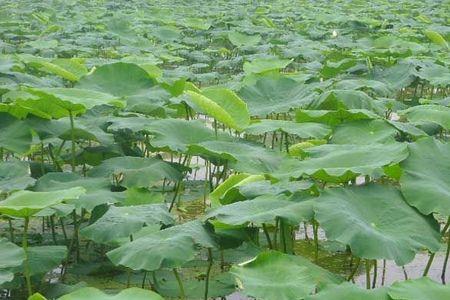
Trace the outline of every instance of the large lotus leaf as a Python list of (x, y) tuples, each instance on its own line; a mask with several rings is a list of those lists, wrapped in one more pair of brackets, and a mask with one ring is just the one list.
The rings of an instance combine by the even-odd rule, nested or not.
[(438, 64), (434, 63), (432, 64), (427, 64), (421, 67), (421, 68), (418, 73), (419, 77), (426, 80), (430, 82), (431, 85), (435, 86), (446, 87), (449, 85), (450, 79), (450, 71), (449, 71), (447, 66), (442, 66)]
[(153, 271), (162, 268), (173, 268), (178, 267), (189, 261), (193, 260), (197, 251), (197, 246), (214, 247), (215, 243), (212, 239), (207, 231), (200, 221), (193, 221), (168, 228), (161, 231), (151, 233), (138, 238), (107, 253), (108, 258), (116, 265), (121, 265), (136, 270), (142, 270)]
[(379, 143), (381, 144), (386, 143), (391, 143), (395, 142), (395, 135), (399, 132), (386, 121), (380, 119), (375, 120), (361, 120), (342, 123), (335, 128), (331, 139), (332, 144), (357, 144), (361, 145)]
[(295, 135), (301, 138), (314, 138), (319, 139), (323, 138), (327, 136), (331, 133), (331, 128), (326, 125), (318, 123), (307, 122), (303, 123), (298, 123), (290, 121), (280, 120), (276, 120), (264, 119), (259, 122), (251, 124), (245, 131), (246, 133), (258, 135), (263, 134), (267, 132), (277, 131), (281, 131), (285, 132), (289, 134)]
[(281, 299), (286, 300), (301, 299), (310, 294), (318, 287), (319, 288), (328, 284), (335, 284), (340, 283), (342, 279), (310, 262), (306, 259), (299, 256), (287, 255), (280, 252), (273, 251), (261, 252), (257, 257), (250, 261), (237, 266), (233, 266), (230, 272), (237, 277), (238, 284), (245, 295), (259, 299), (265, 299), (270, 300)]
[(405, 159), (408, 155), (407, 145), (400, 143), (393, 143), (389, 144), (350, 145), (348, 144), (341, 145), (327, 144), (304, 149), (309, 157), (302, 161), (285, 161), (281, 167), (273, 173), (273, 177), (290, 177), (297, 178), (305, 174), (321, 180), (333, 182), (345, 182), (355, 178), (359, 175), (369, 175), (373, 177), (379, 177), (384, 175), (383, 167), (395, 164)]
[(364, 90), (369, 89), (376, 93), (378, 96), (385, 97), (392, 95), (393, 91), (388, 84), (380, 81), (375, 80), (361, 79), (345, 79), (347, 80), (342, 80), (336, 83), (334, 86), (337, 90)]
[(78, 88), (102, 92), (111, 94), (115, 96), (121, 97), (139, 94), (150, 88), (156, 84), (155, 80), (151, 78), (145, 70), (136, 65), (131, 63), (118, 62), (116, 63), (108, 64), (97, 68), (92, 74), (82, 77), (76, 86)]
[(28, 248), (28, 261), (30, 269), (30, 275), (44, 274), (60, 265), (62, 261), (66, 258), (67, 254), (67, 250), (66, 246), (35, 246)]
[(411, 122), (414, 123), (429, 122), (437, 124), (441, 126), (446, 130), (450, 130), (450, 108), (443, 106), (439, 105), (435, 105), (429, 104), (431, 105), (420, 105), (412, 107), (402, 111), (398, 111), (399, 115), (404, 116)]
[(186, 93), (189, 97), (188, 104), (198, 111), (214, 118), (220, 122), (236, 130), (241, 131), (248, 126), (250, 119), (246, 103), (239, 98), (235, 93), (228, 89), (215, 87), (204, 89), (201, 94), (193, 91), (186, 91)]
[(102, 162), (102, 164), (91, 169), (87, 174), (91, 177), (111, 177), (112, 175), (119, 176), (124, 176), (120, 183), (126, 187), (148, 187), (164, 179), (177, 180), (181, 178), (181, 173), (171, 165), (165, 161), (153, 158), (146, 158), (125, 156), (123, 157), (118, 157), (109, 159)]
[(348, 282), (338, 285), (333, 285), (326, 288), (315, 295), (309, 296), (304, 299), (307, 300), (331, 300), (329, 299), (338, 300), (362, 300), (360, 299), (369, 300), (391, 300), (388, 294), (388, 289), (386, 288), (370, 289), (372, 290), (363, 289), (354, 284)]
[(13, 281), (14, 277), (14, 273), (8, 270), (0, 270), (0, 285)]
[(76, 88), (27, 88), (25, 93), (20, 95), (15, 101), (17, 104), (30, 109), (30, 112), (38, 116), (48, 118), (57, 118), (67, 117), (72, 111), (72, 114), (77, 115), (85, 112), (86, 110), (98, 105), (103, 105), (107, 104), (120, 107), (124, 107), (125, 105), (124, 101), (117, 97), (106, 93)]
[(436, 212), (446, 216), (450, 214), (450, 178), (449, 174), (450, 166), (450, 143), (444, 143), (432, 138), (424, 138), (408, 145), (410, 154), (408, 158), (400, 164), (404, 172), (400, 180), (401, 190), (407, 202), (425, 214)]
[(432, 280), (427, 277), (422, 277), (422, 278), (410, 280), (407, 280), (399, 282), (395, 282), (389, 289), (389, 296), (394, 300), (402, 300), (404, 299), (411, 300), (450, 299), (450, 286), (440, 284)]
[(415, 138), (421, 137), (428, 136), (427, 133), (408, 122), (402, 122), (387, 120), (387, 122), (397, 129), (397, 130), (401, 132), (409, 135)]
[(162, 204), (152, 204), (148, 205), (129, 206), (121, 207), (111, 206), (103, 216), (94, 223), (82, 229), (80, 233), (84, 236), (98, 243), (106, 243), (119, 238), (128, 237), (141, 229), (144, 225), (159, 224), (169, 225), (174, 223), (173, 217), (170, 214), (166, 206)]
[(337, 241), (350, 246), (353, 254), (359, 257), (369, 259), (388, 259), (393, 260), (399, 265), (404, 265), (413, 260), (416, 253), (426, 248), (433, 252), (437, 251), (440, 247), (440, 237), (438, 223), (430, 216), (423, 216), (416, 210), (408, 205), (399, 191), (395, 188), (383, 185), (372, 184), (364, 186), (356, 186), (345, 188), (334, 188), (325, 190), (320, 196), (314, 208), (316, 218), (325, 232), (328, 239)]
[(147, 115), (165, 117), (166, 113), (164, 106), (169, 100), (171, 96), (169, 92), (159, 86), (155, 86), (140, 94), (129, 96), (127, 96), (126, 101), (127, 102), (126, 111), (133, 112), (141, 113)]
[(281, 59), (276, 57), (269, 57), (267, 58), (257, 58), (253, 60), (250, 62), (245, 62), (243, 66), (243, 68), (244, 72), (248, 74), (255, 73), (257, 74), (276, 70), (283, 69), (289, 65), (292, 61), (292, 60), (285, 59)]
[(277, 218), (281, 218), (292, 224), (298, 224), (299, 222), (312, 220), (313, 214), (313, 200), (308, 200), (299, 202), (289, 201), (289, 198), (283, 195), (274, 196), (272, 195), (266, 195), (264, 196), (254, 198), (256, 199), (237, 202), (219, 207), (213, 210), (206, 215), (206, 218), (214, 218), (222, 223), (230, 225), (241, 225), (251, 223), (261, 226), (263, 224), (275, 224)]
[(296, 108), (307, 107), (317, 95), (317, 93), (307, 85), (301, 84), (292, 79), (283, 77), (263, 77), (255, 82), (253, 85), (243, 87), (238, 93), (247, 104), (251, 115), (256, 116), (264, 117), (269, 114), (274, 113), (284, 113)]
[(12, 152), (23, 154), (29, 150), (32, 139), (31, 130), (29, 126), (25, 122), (15, 118), (10, 115), (6, 113), (0, 113), (0, 147)]
[(78, 210), (85, 209), (88, 211), (92, 211), (97, 206), (103, 204), (110, 204), (118, 202), (124, 198), (123, 193), (113, 192), (111, 190), (111, 180), (108, 178), (98, 177), (100, 178), (84, 177), (74, 173), (53, 172), (45, 174), (37, 180), (34, 190), (37, 191), (51, 191), (71, 188), (76, 186), (83, 187), (87, 192), (75, 200), (67, 200), (66, 203), (73, 204)]
[(318, 122), (330, 125), (331, 126), (339, 124), (343, 122), (347, 122), (355, 120), (367, 120), (376, 119), (380, 117), (372, 112), (368, 110), (364, 109), (350, 109), (348, 110), (341, 109), (337, 110), (296, 110), (296, 122)]
[[(215, 139), (215, 134), (213, 130), (205, 126), (205, 124), (198, 120), (187, 121), (182, 119), (163, 119), (159, 120), (156, 120), (147, 128), (154, 136), (151, 141), (152, 145), (159, 148), (164, 148), (166, 147), (173, 151), (178, 151), (183, 152), (187, 151), (188, 146), (206, 141)], [(221, 135), (221, 141), (225, 138)]]
[(30, 168), (27, 162), (13, 160), (13, 161), (0, 162), (0, 193), (10, 192), (11, 191), (24, 189), (33, 184), (35, 180), (30, 175)]
[(50, 61), (46, 59), (29, 55), (23, 55), (20, 57), (27, 65), (37, 69), (40, 71), (48, 73), (57, 75), (67, 80), (74, 82), (78, 81), (81, 76), (87, 73), (87, 70), (85, 66), (75, 59), (63, 59), (61, 58)]
[(263, 173), (270, 172), (276, 169), (285, 157), (279, 153), (254, 144), (235, 141), (215, 141), (213, 140), (190, 146), (188, 152), (194, 155), (205, 155), (214, 157), (218, 159), (225, 159), (230, 161), (229, 166), (240, 172), (256, 173)]
[(116, 117), (112, 116), (107, 119), (108, 125), (108, 131), (114, 131), (112, 132), (123, 130), (130, 130), (134, 132), (144, 131), (148, 131), (153, 123), (157, 121), (156, 119), (142, 116), (138, 116)]
[(365, 109), (374, 112), (378, 114), (382, 114), (385, 110), (384, 105), (380, 102), (371, 98), (365, 93), (361, 91), (353, 90), (333, 90), (324, 93), (309, 105), (309, 108), (314, 109), (334, 110), (345, 109)]
[(232, 44), (238, 47), (247, 46), (254, 46), (258, 44), (261, 39), (261, 35), (248, 35), (236, 31), (232, 32), (228, 32), (228, 38)]
[(441, 34), (435, 31), (429, 29), (424, 31), (424, 35), (434, 43), (443, 47), (449, 49), (449, 46), (447, 42)]
[(9, 241), (1, 237), (0, 242), (0, 270), (21, 266), (25, 258), (25, 254), (24, 250), (20, 247)]
[(81, 187), (76, 187), (68, 189), (45, 192), (34, 192), (25, 190), (16, 192), (12, 194), (4, 200), (0, 202), (0, 211), (1, 213), (17, 217), (29, 217), (46, 208), (60, 203), (65, 200), (74, 199), (78, 198), (85, 193), (85, 189)]
[(113, 295), (105, 293), (98, 289), (91, 287), (87, 287), (75, 291), (71, 293), (58, 298), (58, 300), (83, 300), (87, 299), (104, 300), (121, 300), (125, 299), (136, 300), (164, 300), (161, 296), (156, 293), (152, 291), (134, 287), (123, 290), (118, 293)]
[(240, 200), (244, 200), (245, 198), (240, 199), (236, 193), (240, 193), (237, 190), (238, 187), (247, 183), (260, 181), (266, 178), (262, 175), (252, 175), (245, 173), (241, 173), (237, 174), (233, 174), (217, 187), (216, 187), (214, 191), (210, 193), (209, 198), (212, 204), (212, 207), (216, 207), (222, 204), (228, 204), (236, 201), (236, 197)]

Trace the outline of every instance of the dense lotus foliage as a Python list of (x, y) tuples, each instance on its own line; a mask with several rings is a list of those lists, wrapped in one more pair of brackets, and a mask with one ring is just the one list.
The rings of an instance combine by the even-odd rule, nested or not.
[(216, 0), (185, 1), (163, 0), (2, 0), (0, 7), (0, 298), (40, 300), (115, 299), (239, 299), (288, 300), (315, 299), (438, 300), (450, 299), (448, 264), (450, 245), (450, 1), (275, 0), (271, 1)]

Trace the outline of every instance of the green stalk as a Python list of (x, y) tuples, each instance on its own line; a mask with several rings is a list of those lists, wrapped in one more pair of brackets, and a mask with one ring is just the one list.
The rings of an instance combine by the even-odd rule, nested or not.
[(12, 220), (9, 218), (8, 217), (9, 231), (11, 243), (12, 242), (14, 243), (15, 238), (14, 237), (14, 229), (12, 224)]
[(71, 136), (71, 143), (72, 141), (71, 148), (71, 164), (72, 172), (75, 172), (75, 143), (74, 118), (72, 112), (73, 111), (69, 111), (70, 122)]
[(314, 252), (315, 258), (315, 262), (319, 261), (318, 260), (319, 254), (319, 250), (318, 233), (318, 224), (314, 219), (312, 223), (313, 227), (314, 242), (314, 246), (315, 254)]
[(180, 294), (180, 298), (183, 300), (185, 300), (186, 299), (184, 287), (182, 281), (176, 268), (173, 268), (173, 272), (175, 276), (179, 286)]
[(376, 286), (377, 278), (378, 273), (377, 275), (377, 260), (373, 260), (374, 268), (374, 276), (373, 274), (374, 278), (373, 276), (372, 288), (373, 290)]
[[(422, 276), (424, 277), (427, 276), (428, 273), (434, 259), (435, 255), (435, 253), (432, 253), (429, 258), (429, 259), (425, 268)], [(442, 237), (450, 226), (450, 217), (449, 215), (447, 222), (441, 232)]]
[(272, 243), (266, 226), (264, 223), (262, 224), (263, 230), (265, 235), (270, 249), (273, 249)]
[(347, 277), (347, 281), (351, 281), (352, 280), (353, 282), (353, 279), (360, 265), (361, 260), (358, 256), (356, 259), (355, 267), (352, 271), (348, 278)]
[(387, 260), (383, 259), (383, 264), (382, 279), (381, 286), (384, 286), (385, 282), (386, 268), (386, 261)]
[(24, 229), (22, 243), (22, 247), (25, 253), (24, 264), (24, 274), (26, 281), (28, 296), (30, 297), (33, 293), (30, 274), (30, 270), (28, 256), (28, 236), (27, 236), (29, 224), (29, 217), (25, 217)]
[(370, 289), (371, 287), (370, 273), (371, 267), (371, 261), (366, 259), (365, 263), (366, 279), (366, 289)]
[(441, 275), (441, 279), (443, 284), (446, 284), (445, 275), (446, 277), (446, 270), (449, 257), (450, 251), (450, 237), (449, 235), (447, 242), (447, 246), (446, 253), (445, 257), (442, 271)]
[(208, 248), (208, 266), (206, 274), (205, 283), (205, 287), (204, 300), (206, 300), (208, 299), (209, 287), (210, 274), (213, 263), (213, 257), (211, 248)]

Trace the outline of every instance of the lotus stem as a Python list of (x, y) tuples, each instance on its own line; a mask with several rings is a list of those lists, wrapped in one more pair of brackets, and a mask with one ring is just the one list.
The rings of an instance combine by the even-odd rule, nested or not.
[(408, 275), (404, 266), (402, 266), (402, 268), (404, 275), (405, 280), (408, 280)]
[(30, 269), (28, 257), (28, 237), (29, 217), (25, 217), (23, 237), (22, 240), (22, 247), (25, 253), (24, 264), (24, 274), (26, 281), (27, 289), (29, 298), (33, 293), (31, 280), (30, 273)]
[(144, 271), (144, 274), (143, 279), (141, 284), (141, 288), (144, 289), (147, 275), (147, 271)]
[(450, 251), (450, 237), (449, 235), (447, 242), (447, 246), (446, 253), (444, 261), (441, 275), (441, 279), (443, 284), (446, 284), (446, 270), (449, 257)]
[(377, 260), (375, 259), (374, 261), (373, 259), (374, 271), (372, 284), (372, 288), (373, 290), (376, 286), (377, 278), (378, 273), (377, 275)]
[(347, 279), (347, 281), (351, 281), (352, 280), (353, 282), (353, 279), (360, 265), (361, 259), (358, 257), (357, 256), (355, 266), (351, 273)]
[[(425, 268), (422, 276), (424, 277), (427, 276), (427, 275), (432, 264), (435, 256), (435, 253), (431, 253), (429, 259), (428, 258), (427, 264)], [(449, 216), (446, 223), (443, 228), (441, 232), (442, 237), (448, 229), (450, 225), (450, 216)]]
[(69, 111), (70, 122), (71, 138), (71, 160), (71, 164), (72, 172), (75, 172), (75, 142), (74, 119), (72, 111)]
[(314, 220), (313, 220), (312, 224), (313, 226), (314, 244), (314, 248), (315, 254), (314, 252), (315, 258), (315, 262), (317, 262), (319, 257), (319, 249), (318, 232), (318, 223)]
[(386, 267), (386, 259), (383, 259), (383, 263), (382, 278), (381, 284), (383, 287), (385, 283)]
[(205, 283), (205, 287), (204, 300), (207, 300), (208, 298), (209, 286), (210, 274), (213, 263), (213, 259), (212, 250), (211, 248), (208, 248), (208, 266), (206, 274)]
[(14, 235), (14, 229), (12, 224), (12, 220), (9, 218), (8, 217), (8, 221), (9, 231), (11, 243), (12, 242), (14, 243), (15, 238)]
[(288, 139), (289, 137), (287, 131), (285, 134), (285, 148), (287, 153), (289, 154), (289, 139)]
[(182, 300), (186, 299), (184, 287), (182, 281), (176, 268), (173, 268), (173, 272), (178, 283), (180, 292), (180, 299), (182, 299)]
[(52, 234), (52, 238), (55, 245), (57, 245), (57, 242), (55, 229), (54, 216), (50, 216), (49, 219), (50, 217), (50, 225)]
[(267, 229), (266, 225), (263, 223), (262, 225), (264, 233), (268, 243), (270, 249), (273, 249), (273, 246), (271, 241), (270, 236)]
[(371, 280), (370, 275), (371, 265), (371, 261), (367, 259), (366, 259), (365, 263), (366, 279), (366, 289), (371, 289)]

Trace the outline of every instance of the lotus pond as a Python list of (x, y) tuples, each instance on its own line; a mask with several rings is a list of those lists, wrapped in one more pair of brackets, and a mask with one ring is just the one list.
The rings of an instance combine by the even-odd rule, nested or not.
[(450, 248), (450, 1), (276, 0), (272, 1), (78, 0), (1, 0), (0, 15), (0, 298), (37, 300), (122, 299), (176, 299), (347, 300), (351, 299), (408, 300), (450, 299), (448, 264)]

